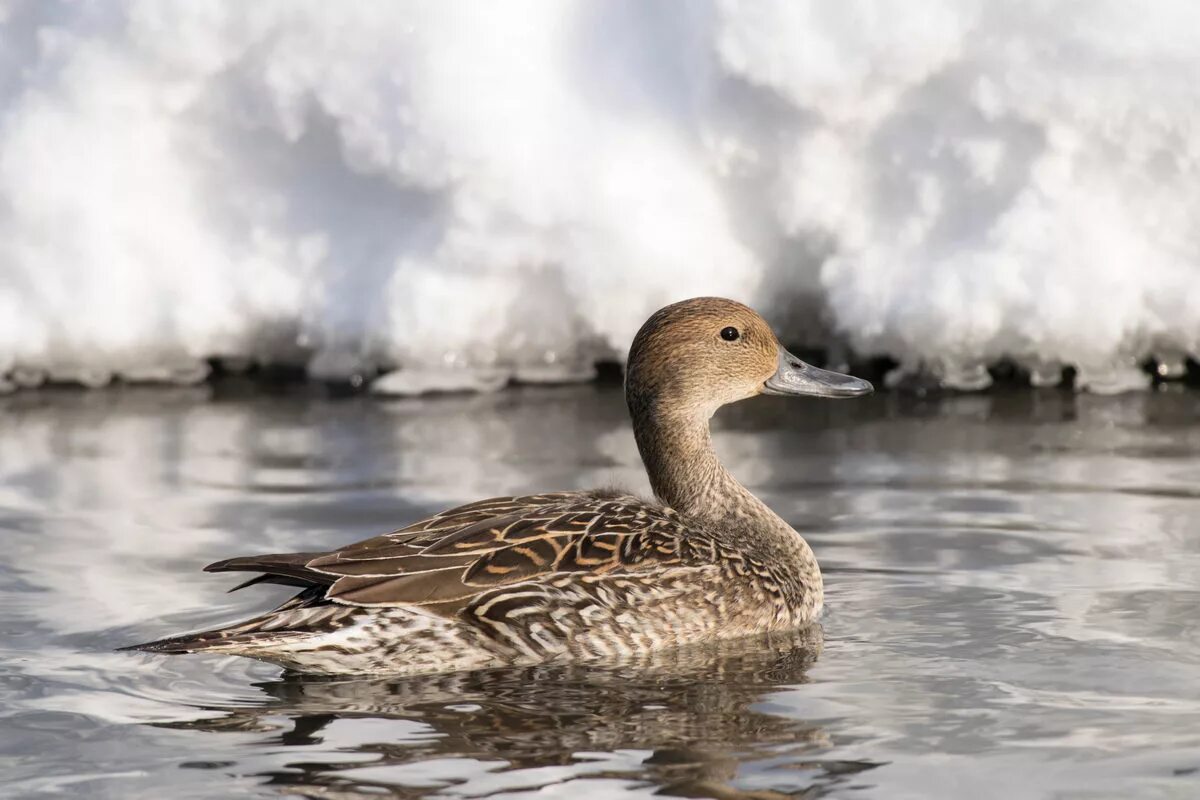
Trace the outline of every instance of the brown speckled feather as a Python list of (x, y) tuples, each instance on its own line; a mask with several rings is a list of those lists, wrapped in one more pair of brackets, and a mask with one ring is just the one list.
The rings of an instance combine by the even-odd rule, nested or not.
[(271, 612), (232, 626), (147, 643), (134, 649), (171, 653), (206, 651), (236, 653), (311, 672), (433, 672), (502, 664), (635, 656), (670, 647), (793, 628), (811, 622), (820, 612), (823, 595), (821, 574), (811, 550), (799, 534), (724, 469), (712, 448), (707, 421), (719, 406), (764, 392), (804, 394), (795, 387), (828, 386), (835, 397), (859, 393), (870, 384), (814, 369), (784, 351), (765, 322), (749, 308), (727, 300), (700, 298), (660, 309), (640, 330), (630, 351), (626, 391), (636, 441), (659, 504), (613, 491), (573, 492), (493, 498), (450, 509), (396, 531), (330, 551), (231, 558), (208, 566), (209, 572), (248, 571), (261, 574), (242, 585), (271, 581), (301, 587), (301, 592)]
[(560, 493), (540, 495), (494, 498), (451, 509), (398, 530), (323, 554), (272, 555), (231, 559), (209, 565), (208, 571), (257, 571), (328, 586), (324, 598), (337, 604), (370, 607), (426, 606), (443, 616), (457, 613), (483, 592), (568, 575), (595, 577), (635, 573), (672, 566), (697, 566), (713, 562), (719, 547), (709, 534), (688, 528), (675, 512), (632, 496), (609, 493)]

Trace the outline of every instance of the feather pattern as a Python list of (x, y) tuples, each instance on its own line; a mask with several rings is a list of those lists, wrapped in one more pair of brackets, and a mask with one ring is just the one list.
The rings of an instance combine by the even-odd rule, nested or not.
[[(469, 665), (609, 657), (633, 650), (653, 650), (670, 641), (699, 641), (720, 638), (724, 628), (744, 633), (794, 625), (788, 593), (803, 593), (803, 586), (788, 582), (768, 566), (741, 553), (720, 535), (688, 524), (677, 512), (634, 496), (604, 491), (492, 498), (445, 511), (396, 531), (325, 553), (274, 554), (227, 559), (207, 566), (210, 572), (252, 571), (263, 574), (242, 585), (276, 579), (308, 588), (271, 613), (219, 631), (167, 639), (141, 647), (156, 652), (234, 651), (311, 671), (423, 671), (437, 663), (456, 662), (453, 650), (470, 644)], [(753, 591), (712, 591), (729, 579), (754, 574)], [(629, 624), (632, 615), (651, 619), (635, 630)], [(443, 635), (452, 640), (451, 652), (436, 652), (446, 645)], [(369, 640), (388, 644), (367, 647)]]
[[(805, 540), (723, 469), (711, 447), (707, 420), (718, 405), (758, 393), (786, 356), (761, 318), (740, 304), (710, 298), (684, 302), (660, 311), (643, 326), (631, 349), (626, 391), (636, 440), (660, 503), (612, 490), (495, 497), (452, 508), (394, 531), (330, 551), (237, 557), (210, 564), (207, 571), (255, 573), (236, 589), (262, 582), (298, 586), (302, 591), (271, 612), (228, 627), (165, 639), (132, 648), (167, 653), (207, 651), (241, 654), (309, 672), (434, 672), (492, 665), (637, 656), (663, 648), (799, 627), (812, 621), (820, 612), (824, 590), (818, 565)], [(701, 365), (688, 373), (674, 368), (679, 363)]]

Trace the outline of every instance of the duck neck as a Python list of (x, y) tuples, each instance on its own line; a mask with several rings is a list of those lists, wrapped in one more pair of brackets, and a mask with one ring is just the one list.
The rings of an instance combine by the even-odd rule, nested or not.
[(631, 394), (629, 403), (633, 418), (635, 437), (655, 495), (665, 504), (727, 543), (746, 548), (765, 564), (770, 564), (792, 614), (791, 622), (809, 622), (819, 615), (823, 599), (823, 581), (815, 556), (805, 540), (790, 526), (732, 476), (721, 463), (712, 446), (707, 414), (663, 413)]
[(731, 475), (720, 461), (712, 445), (708, 417), (701, 415), (672, 414), (647, 409), (635, 416), (634, 427), (635, 438), (655, 495), (664, 503), (687, 517), (708, 522), (753, 521), (755, 529), (769, 528), (795, 535), (795, 531)]

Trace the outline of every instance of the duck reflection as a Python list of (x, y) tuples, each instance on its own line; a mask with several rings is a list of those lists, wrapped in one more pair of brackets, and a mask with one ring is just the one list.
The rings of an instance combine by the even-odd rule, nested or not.
[[(431, 733), (396, 741), (358, 744), (348, 752), (373, 758), (345, 763), (302, 762), (257, 775), (286, 795), (347, 797), (418, 796), (424, 791), (375, 778), (385, 768), (444, 759), (467, 759), (502, 764), (502, 771), (531, 770), (529, 778), (518, 781), (523, 788), (561, 784), (573, 778), (614, 779), (651, 787), (669, 796), (728, 798), (819, 797), (876, 763), (821, 760), (818, 755), (832, 745), (823, 729), (802, 720), (756, 709), (772, 691), (807, 682), (807, 671), (821, 653), (820, 627), (779, 637), (740, 640), (704, 648), (688, 648), (614, 666), (547, 665), (392, 679), (311, 677), (291, 674), (257, 685), (270, 699), (267, 703), (232, 708), (206, 707), (224, 716), (165, 725), (172, 728), (263, 733), (262, 747), (318, 747), (333, 723), (349, 719), (402, 719), (424, 724)], [(739, 788), (738, 773), (766, 769), (769, 761), (771, 791)], [(459, 792), (473, 793), (473, 776), (452, 780)], [(633, 762), (595, 756), (636, 752)], [(373, 777), (367, 781), (349, 774), (366, 767)], [(540, 770), (546, 767), (571, 767), (570, 772)]]

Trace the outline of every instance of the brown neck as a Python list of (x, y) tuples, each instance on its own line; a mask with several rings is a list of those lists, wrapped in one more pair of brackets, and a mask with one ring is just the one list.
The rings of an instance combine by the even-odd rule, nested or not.
[(654, 491), (658, 499), (726, 543), (747, 549), (765, 564), (771, 564), (788, 602), (801, 608), (807, 620), (819, 613), (823, 594), (822, 576), (813, 552), (797, 532), (743, 486), (721, 464), (713, 448), (709, 430), (710, 410), (671, 406), (669, 412), (635, 385), (627, 385), (627, 400), (633, 421), (635, 438)]
[(631, 401), (635, 438), (655, 495), (665, 504), (688, 517), (709, 522), (742, 521), (737, 527), (776, 528), (794, 533), (791, 528), (729, 473), (721, 463), (713, 448), (707, 415), (702, 413), (664, 412), (651, 403), (641, 405)]

